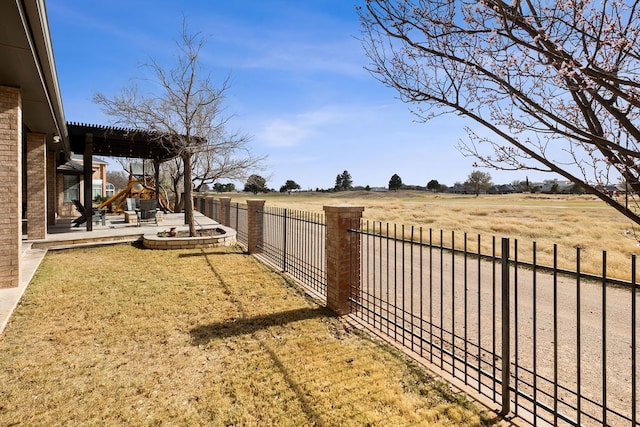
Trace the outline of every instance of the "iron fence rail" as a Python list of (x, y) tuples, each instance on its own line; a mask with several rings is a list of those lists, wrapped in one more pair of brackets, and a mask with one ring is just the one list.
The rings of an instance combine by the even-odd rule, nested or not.
[(606, 253), (603, 254), (602, 275), (599, 281), (585, 280), (580, 271), (580, 248), (577, 253), (576, 274), (569, 278), (557, 268), (558, 250), (554, 246), (553, 267), (539, 268), (535, 260), (525, 265), (518, 261), (518, 241), (492, 239), (492, 254), (480, 254), (480, 236), (477, 237), (477, 248), (467, 248), (467, 236), (449, 235), (452, 248), (461, 237), (463, 250), (452, 250), (443, 246), (444, 236), (442, 231), (435, 237), (433, 231), (379, 223), (363, 222), (351, 231), (360, 235), (361, 254), (360, 281), (353, 290), (354, 315), (392, 340), (424, 358), (467, 385), (534, 425), (635, 425), (637, 420), (636, 347), (637, 296), (635, 278), (635, 256), (632, 260), (632, 279), (625, 288), (607, 278)]

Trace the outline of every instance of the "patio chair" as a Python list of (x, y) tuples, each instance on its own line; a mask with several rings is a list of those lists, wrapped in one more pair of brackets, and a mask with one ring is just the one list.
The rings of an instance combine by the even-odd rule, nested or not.
[(157, 200), (140, 200), (140, 207), (136, 211), (138, 226), (140, 226), (142, 222), (153, 222), (157, 225)]
[[(79, 200), (73, 200), (74, 205), (76, 209), (82, 215), (72, 221), (73, 226), (77, 228), (78, 227), (83, 224), (87, 221), (88, 214), (86, 210)], [(91, 219), (95, 224), (102, 223), (104, 226), (106, 223), (105, 217), (106, 209), (101, 210), (96, 208), (92, 208), (91, 213)]]

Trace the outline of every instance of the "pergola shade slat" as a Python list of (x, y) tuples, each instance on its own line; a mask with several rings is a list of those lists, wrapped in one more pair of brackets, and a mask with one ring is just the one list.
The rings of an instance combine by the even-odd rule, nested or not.
[(95, 125), (74, 123), (68, 122), (67, 126), (71, 151), (77, 153), (84, 153), (86, 137), (90, 133), (93, 137), (93, 154), (109, 157), (121, 157), (145, 159), (151, 159), (162, 163), (176, 157), (180, 154), (177, 149), (172, 149), (171, 144), (166, 142), (166, 136), (158, 133), (142, 130)]

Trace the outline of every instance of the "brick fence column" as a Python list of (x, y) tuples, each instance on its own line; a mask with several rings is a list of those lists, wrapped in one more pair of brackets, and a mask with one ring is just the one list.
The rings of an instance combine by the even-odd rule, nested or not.
[(3, 198), (3, 206), (0, 212), (0, 262), (0, 288), (19, 287), (22, 224), (22, 102), (20, 89), (11, 87), (0, 86), (0, 165), (0, 192)]
[(27, 235), (30, 240), (37, 239), (44, 239), (46, 236), (47, 212), (46, 175), (46, 135), (39, 133), (27, 133), (26, 140), (26, 172), (27, 190), (26, 194), (27, 218)]
[(214, 197), (212, 196), (209, 196), (205, 197), (205, 210), (204, 214), (209, 218), (214, 219)]
[(325, 240), (326, 256), (327, 290), (327, 307), (339, 315), (344, 315), (351, 312), (351, 305), (348, 299), (353, 295), (357, 297), (360, 289), (360, 234), (347, 231), (351, 229), (359, 229), (364, 208), (346, 205), (338, 205), (334, 206), (324, 206), (326, 226), (326, 236)]
[(230, 225), (231, 197), (219, 197), (220, 204), (220, 208), (219, 215), (220, 217), (216, 220), (223, 225), (229, 227)]
[(248, 253), (250, 254), (262, 252), (262, 250), (264, 239), (263, 235), (264, 231), (264, 215), (263, 215), (265, 200), (251, 199), (247, 200), (248, 214)]
[(203, 213), (201, 207), (201, 201), (200, 203), (201, 198), (202, 197), (197, 194), (193, 195), (193, 203), (194, 211), (199, 211), (197, 212)]

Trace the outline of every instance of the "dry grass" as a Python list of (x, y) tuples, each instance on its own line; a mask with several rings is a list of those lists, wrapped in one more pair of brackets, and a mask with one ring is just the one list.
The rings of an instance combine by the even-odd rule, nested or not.
[[(593, 274), (602, 274), (602, 251), (607, 251), (607, 275), (630, 281), (631, 276), (630, 255), (640, 253), (638, 243), (635, 239), (631, 222), (603, 202), (591, 196), (518, 194), (512, 195), (482, 195), (478, 197), (470, 195), (436, 194), (412, 191), (400, 191), (386, 193), (364, 192), (272, 194), (260, 194), (255, 197), (266, 199), (266, 206), (283, 207), (314, 212), (322, 212), (322, 207), (327, 204), (346, 203), (365, 207), (364, 216), (365, 220), (406, 225), (407, 235), (411, 226), (422, 227), (426, 236), (430, 227), (434, 231), (434, 243), (439, 243), (440, 230), (444, 231), (443, 245), (451, 245), (451, 232), (456, 234), (456, 246), (462, 249), (463, 233), (468, 235), (468, 247), (475, 251), (479, 234), (483, 253), (491, 253), (492, 236), (497, 238), (497, 253), (500, 254), (500, 237), (507, 237), (518, 240), (519, 261), (531, 262), (533, 241), (537, 244), (539, 264), (551, 266), (554, 243), (558, 249), (558, 259), (560, 268), (575, 269), (576, 248), (581, 247), (582, 271)], [(233, 194), (232, 202), (242, 202), (248, 198), (246, 194)], [(640, 233), (636, 227), (635, 233)]]
[(100, 248), (80, 249), (48, 253), (0, 340), (0, 425), (280, 425), (284, 426), (411, 425), (484, 425), (482, 414), (462, 397), (420, 371), (389, 349), (346, 328), (339, 320), (308, 299), (282, 277), (251, 258), (232, 249), (150, 251), (124, 245)]

